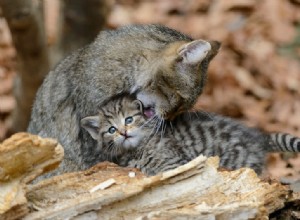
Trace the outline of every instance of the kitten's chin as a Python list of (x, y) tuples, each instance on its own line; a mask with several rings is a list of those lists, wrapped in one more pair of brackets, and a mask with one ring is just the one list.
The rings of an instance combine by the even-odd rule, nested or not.
[(125, 149), (128, 150), (137, 148), (140, 142), (140, 139), (136, 137), (130, 137), (126, 139), (125, 138), (122, 144)]

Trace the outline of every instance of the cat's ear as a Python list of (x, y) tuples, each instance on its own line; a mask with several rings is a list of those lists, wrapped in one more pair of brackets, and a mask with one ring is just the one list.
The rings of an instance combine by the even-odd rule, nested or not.
[(133, 102), (136, 107), (139, 111), (143, 112), (143, 103), (139, 100), (134, 100), (134, 102)]
[(205, 58), (208, 58), (208, 60), (212, 59), (217, 53), (219, 49), (221, 44), (219, 42), (215, 41), (210, 41), (198, 40), (194, 40), (194, 41), (184, 44), (180, 47), (178, 48), (177, 52), (178, 54), (177, 61), (185, 64), (192, 65), (198, 64), (202, 62)]
[(90, 116), (83, 118), (80, 123), (81, 123), (81, 127), (82, 127), (91, 135), (93, 139), (97, 140), (98, 139), (99, 127), (99, 120), (100, 120), (98, 116)]

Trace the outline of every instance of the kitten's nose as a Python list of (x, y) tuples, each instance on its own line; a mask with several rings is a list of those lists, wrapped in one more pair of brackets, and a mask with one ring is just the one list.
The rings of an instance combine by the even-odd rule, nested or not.
[(125, 139), (129, 137), (127, 134), (127, 131), (120, 131), (120, 134), (125, 137)]

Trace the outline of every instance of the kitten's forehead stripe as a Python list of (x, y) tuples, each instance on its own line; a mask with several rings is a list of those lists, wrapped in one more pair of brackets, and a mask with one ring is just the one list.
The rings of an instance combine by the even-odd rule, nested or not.
[(109, 110), (111, 109), (101, 109), (101, 110), (103, 114), (104, 117), (105, 115), (106, 120), (109, 120), (114, 118), (114, 113)]
[(140, 112), (136, 112), (138, 113), (135, 113), (131, 115), (132, 117), (144, 115)]

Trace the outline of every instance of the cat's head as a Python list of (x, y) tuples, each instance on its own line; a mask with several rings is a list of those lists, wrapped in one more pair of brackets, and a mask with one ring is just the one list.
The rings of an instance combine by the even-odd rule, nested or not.
[[(109, 102), (104, 106), (100, 110), (98, 115), (94, 116), (90, 116), (86, 117), (81, 120), (81, 126), (87, 131), (88, 131), (92, 138), (98, 141), (99, 146), (103, 152), (108, 153), (113, 156), (117, 156), (121, 154), (125, 151), (133, 149), (139, 147), (144, 138), (147, 138), (149, 135), (149, 131), (146, 124), (147, 120), (143, 112), (143, 105), (140, 101), (133, 98), (134, 97), (125, 96), (127, 97), (116, 98)], [(144, 129), (140, 129), (142, 125)]]
[[(146, 113), (151, 117), (154, 113), (160, 118), (167, 119), (171, 119), (182, 112), (191, 109), (204, 88), (207, 76), (207, 69), (210, 62), (218, 52), (220, 45), (217, 41), (194, 40), (190, 37), (173, 29), (160, 25), (131, 25), (122, 27), (112, 31), (103, 31), (89, 48), (87, 62), (84, 67), (87, 76), (92, 78), (87, 80), (92, 85), (89, 87), (84, 87), (84, 93), (80, 98), (84, 96), (86, 100), (94, 101), (90, 104), (99, 103), (101, 108), (103, 96), (98, 96), (104, 92), (107, 94), (106, 100), (109, 100), (112, 96), (126, 92), (137, 95), (137, 98), (142, 101), (146, 109)], [(93, 78), (94, 75), (102, 77)], [(78, 82), (78, 87), (83, 83)], [(101, 88), (100, 93), (96, 88)]]
[(171, 120), (181, 113), (187, 111), (192, 108), (203, 89), (206, 81), (208, 64), (217, 53), (221, 44), (215, 41), (194, 40), (189, 42), (183, 41), (172, 42), (157, 54), (154, 64), (150, 67), (152, 77), (144, 77), (137, 80), (140, 84), (140, 89), (137, 93), (137, 98), (144, 103), (146, 115), (151, 117), (155, 114), (162, 118)]

